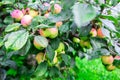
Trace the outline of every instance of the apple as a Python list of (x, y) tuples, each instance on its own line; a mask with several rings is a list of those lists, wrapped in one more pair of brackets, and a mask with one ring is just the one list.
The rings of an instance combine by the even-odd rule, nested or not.
[(57, 53), (56, 51), (53, 59), (53, 64), (57, 64), (58, 62)]
[(11, 11), (11, 17), (17, 19), (15, 20), (20, 21), (23, 17), (24, 15), (21, 10), (16, 9), (16, 11), (15, 9), (12, 13)]
[(97, 32), (95, 28), (92, 28), (90, 32), (90, 33), (92, 37), (96, 37), (97, 36)]
[(38, 11), (32, 9), (29, 11), (29, 15), (33, 17), (37, 16), (38, 15)]
[(58, 4), (54, 4), (54, 13), (56, 14), (60, 13), (62, 9), (60, 5)]
[(64, 43), (60, 42), (58, 47), (55, 51), (59, 53), (63, 52), (65, 48)]
[(108, 71), (111, 71), (115, 69), (116, 67), (112, 64), (105, 66)]
[(80, 40), (80, 45), (83, 49), (84, 47), (89, 49), (92, 48), (91, 43), (90, 45), (90, 41), (88, 41)]
[(50, 4), (46, 2), (42, 4), (47, 7), (48, 7), (49, 12), (50, 10)]
[(61, 25), (62, 27), (63, 22), (62, 24), (62, 21), (58, 21), (60, 22), (56, 22), (55, 26), (59, 28)]
[(49, 36), (48, 37), (52, 39), (57, 37), (58, 35), (58, 29), (55, 27), (51, 28), (47, 28), (46, 31), (48, 32)]
[(48, 42), (47, 38), (46, 38), (42, 36), (35, 36), (33, 42), (34, 46), (39, 50), (41, 50), (47, 47), (48, 46)]
[(41, 29), (40, 28), (39, 33), (41, 36), (48, 37), (49, 35), (47, 31), (45, 30), (47, 29)]
[(73, 37), (73, 42), (78, 43), (80, 42), (80, 39), (76, 37)]
[(45, 13), (44, 16), (44, 17), (48, 18), (50, 14), (49, 13)]
[(43, 52), (39, 52), (36, 56), (35, 58), (38, 64), (39, 64), (43, 61), (44, 55), (44, 53)]
[(104, 38), (105, 37), (103, 33), (102, 32), (101, 28), (100, 28), (98, 29), (97, 30), (97, 36), (101, 38)]
[(113, 63), (114, 59), (112, 55), (105, 55), (101, 56), (102, 63), (106, 65), (111, 64)]
[(32, 17), (30, 15), (26, 15), (22, 17), (24, 18), (21, 19), (21, 24), (24, 26), (22, 27), (26, 27), (30, 25), (32, 20)]

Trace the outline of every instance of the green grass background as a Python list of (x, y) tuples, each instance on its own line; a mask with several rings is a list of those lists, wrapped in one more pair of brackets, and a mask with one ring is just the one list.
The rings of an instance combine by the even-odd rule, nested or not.
[(120, 80), (120, 69), (116, 69), (112, 71), (107, 71), (102, 64), (101, 59), (89, 60), (89, 61), (85, 59), (82, 59), (81, 61), (81, 59), (77, 57), (76, 60), (76, 65), (78, 68), (78, 70), (76, 70), (77, 78), (76, 80)]

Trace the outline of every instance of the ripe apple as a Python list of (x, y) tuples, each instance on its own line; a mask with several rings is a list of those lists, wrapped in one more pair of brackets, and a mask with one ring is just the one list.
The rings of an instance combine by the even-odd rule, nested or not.
[(54, 4), (54, 13), (56, 14), (60, 13), (62, 9), (60, 5), (58, 4)]
[(24, 26), (22, 27), (26, 27), (31, 24), (32, 18), (30, 15), (26, 15), (22, 17), (24, 18), (21, 19), (21, 24)]
[(48, 18), (50, 14), (49, 13), (45, 13), (44, 15), (47, 19)]
[(114, 59), (112, 55), (105, 55), (101, 56), (102, 63), (106, 65), (112, 64), (114, 60)]
[(76, 37), (73, 37), (73, 42), (78, 43), (80, 42), (80, 39)]
[(55, 51), (59, 53), (63, 52), (65, 48), (64, 43), (60, 42), (58, 47)]
[(48, 37), (49, 35), (47, 31), (45, 30), (47, 29), (41, 29), (40, 28), (39, 33), (41, 36)]
[(111, 71), (115, 69), (116, 67), (112, 64), (105, 66), (108, 71)]
[(63, 22), (62, 24), (62, 21), (58, 21), (60, 22), (56, 22), (55, 26), (59, 28), (61, 25), (62, 27)]
[(47, 47), (48, 46), (48, 42), (47, 38), (46, 38), (42, 36), (35, 36), (33, 42), (34, 46), (39, 50), (41, 50)]
[(98, 29), (97, 30), (97, 36), (101, 38), (104, 38), (105, 37), (103, 33), (102, 32), (101, 28), (100, 28)]
[(33, 17), (37, 16), (38, 15), (38, 11), (32, 9), (32, 10), (29, 11), (29, 15)]
[(92, 28), (90, 32), (90, 33), (92, 37), (96, 37), (97, 36), (97, 32), (95, 28)]
[(48, 7), (48, 10), (49, 12), (51, 7), (50, 4), (45, 2), (45, 3), (42, 4), (47, 7)]
[(43, 61), (44, 55), (44, 53), (43, 52), (39, 52), (36, 56), (37, 57), (35, 57), (38, 64), (39, 64)]
[(24, 15), (21, 10), (15, 9), (17, 10), (14, 10), (11, 14), (12, 18), (14, 18), (18, 21), (20, 21), (23, 17)]
[(55, 27), (51, 28), (47, 28), (46, 31), (48, 32), (49, 36), (48, 37), (52, 39), (58, 36), (58, 29)]

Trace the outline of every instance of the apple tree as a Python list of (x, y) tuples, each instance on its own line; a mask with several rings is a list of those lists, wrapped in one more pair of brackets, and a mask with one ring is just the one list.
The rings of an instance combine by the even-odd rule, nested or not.
[(120, 20), (119, 16), (120, 0), (1, 0), (0, 3), (0, 60), (0, 80), (39, 80), (46, 79), (44, 80), (52, 79), (58, 80), (65, 79), (75, 80), (76, 76), (75, 70), (77, 67), (75, 62), (77, 58), (82, 58), (80, 59), (86, 58), (89, 60), (99, 58), (101, 58), (101, 61), (107, 70), (110, 71), (114, 70), (116, 68), (120, 68), (120, 35), (119, 31), (120, 31), (119, 25)]

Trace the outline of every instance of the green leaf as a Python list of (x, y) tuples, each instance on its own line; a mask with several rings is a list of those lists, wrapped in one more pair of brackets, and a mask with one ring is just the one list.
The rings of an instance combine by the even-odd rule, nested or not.
[(52, 63), (55, 53), (53, 48), (52, 50), (52, 48), (49, 44), (48, 47), (46, 49), (47, 56)]
[(60, 27), (59, 30), (61, 34), (67, 32), (69, 29), (69, 23), (66, 23)]
[(114, 47), (114, 48), (118, 55), (119, 54), (120, 56), (120, 47), (119, 46), (115, 44)]
[(70, 56), (66, 54), (62, 54), (62, 56), (61, 54), (62, 58), (66, 65), (70, 64)]
[(111, 38), (110, 35), (110, 31), (107, 29), (102, 27), (101, 29), (104, 36), (109, 37), (107, 38)]
[(39, 64), (36, 69), (34, 73), (34, 74), (36, 77), (40, 77), (40, 76), (44, 75), (47, 70), (47, 63), (45, 62), (43, 62)]
[(9, 25), (5, 28), (5, 32), (9, 32), (15, 30), (17, 30), (20, 26), (22, 24), (18, 23), (14, 23)]
[(60, 41), (60, 39), (58, 38), (54, 38), (56, 39), (52, 39), (50, 42), (51, 47), (55, 50), (58, 48)]
[(15, 51), (21, 49), (26, 43), (29, 36), (29, 33), (24, 30), (18, 30), (20, 31), (13, 32), (9, 35), (7, 41), (6, 40), (5, 45), (6, 49), (10, 50), (14, 50)]
[(80, 27), (94, 19), (96, 16), (96, 12), (92, 5), (85, 4), (81, 4), (77, 3), (73, 6), (73, 10), (72, 11), (74, 16), (74, 20), (78, 27)]
[(39, 24), (41, 25), (37, 25), (36, 28), (50, 28), (55, 26), (50, 26), (43, 24)]
[(11, 70), (10, 68), (7, 72), (7, 75), (16, 76), (17, 72), (17, 71), (11, 68)]
[(5, 16), (4, 23), (9, 24), (13, 23), (14, 21), (12, 17), (11, 16), (7, 16), (6, 18)]
[(31, 46), (31, 43), (29, 39), (28, 40), (26, 43), (18, 52), (20, 55), (25, 56), (28, 52)]
[(111, 30), (114, 31), (116, 31), (114, 24), (109, 20), (105, 19), (100, 19), (101, 21), (105, 26), (106, 27)]

